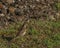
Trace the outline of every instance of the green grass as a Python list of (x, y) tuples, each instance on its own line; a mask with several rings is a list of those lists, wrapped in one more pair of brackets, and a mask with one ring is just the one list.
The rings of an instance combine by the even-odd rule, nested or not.
[[(60, 22), (58, 20), (57, 22), (51, 21), (40, 21), (42, 20), (36, 22), (36, 24), (41, 28), (40, 31), (40, 32), (38, 32), (35, 30), (34, 31), (33, 26), (30, 31), (33, 36), (35, 31), (36, 32), (37, 32), (37, 33), (41, 35), (41, 34), (45, 34), (46, 36), (46, 38), (42, 41), (47, 47), (48, 48), (54, 48), (56, 45), (57, 47), (55, 48), (58, 48), (58, 47), (60, 44), (60, 30), (59, 32), (60, 28)], [(38, 28), (38, 30), (39, 30), (39, 29)], [(43, 32), (41, 32), (41, 31), (42, 31)]]
[(14, 36), (17, 34), (15, 34), (18, 30), (18, 28), (22, 25), (19, 21), (17, 24), (18, 25), (12, 24), (11, 26), (11, 24), (6, 28), (0, 29), (0, 35), (4, 34), (10, 36), (8, 35), (12, 36), (10, 35)]
[(57, 3), (57, 6), (60, 11), (60, 3)]
[(58, 3), (60, 2), (56, 3), (56, 8), (59, 12), (60, 8), (60, 3)]
[(34, 35), (38, 34), (37, 30), (32, 27), (30, 27), (28, 31), (29, 31), (29, 34)]
[[(23, 45), (23, 48), (41, 48), (39, 47), (44, 48), (59, 48), (60, 46), (60, 22), (59, 21), (55, 22), (53, 21), (49, 21), (35, 20), (31, 20), (29, 24), (28, 31), (27, 29), (27, 34), (26, 35), (22, 37), (20, 36), (13, 41), (10, 45), (10, 48), (22, 48)], [(13, 32), (13, 35), (17, 28), (18, 28), (19, 28), (19, 24), (20, 25), (19, 23), (18, 27), (16, 25), (16, 29), (15, 27), (11, 25), (7, 30), (6, 35), (8, 31), (9, 33), (8, 34)], [(1, 43), (0, 47), (3, 48), (8, 48), (8, 45), (6, 40), (3, 40), (1, 37), (0, 41), (0, 45)], [(1, 42), (2, 40), (2, 44)], [(3, 31), (4, 33), (4, 30)], [(3, 46), (4, 47), (2, 47), (2, 46)]]
[(59, 46), (60, 44), (60, 33), (56, 33), (55, 35), (51, 36), (51, 38), (48, 37), (44, 39), (44, 44), (49, 48), (54, 48), (56, 45), (57, 47), (56, 48), (58, 48), (58, 44)]

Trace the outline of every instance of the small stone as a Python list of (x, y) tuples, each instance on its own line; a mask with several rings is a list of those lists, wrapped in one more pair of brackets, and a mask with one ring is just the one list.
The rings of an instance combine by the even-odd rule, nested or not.
[(0, 0), (4, 3), (8, 0)]
[(2, 14), (4, 13), (0, 14), (1, 17), (2, 15), (2, 17), (6, 15)]
[(1, 2), (0, 4), (0, 9), (4, 8), (3, 7), (3, 4)]
[(7, 8), (9, 7), (6, 7), (4, 4), (3, 7), (4, 9), (8, 9)]
[(41, 0), (36, 0), (38, 2)]
[(14, 13), (15, 9), (14, 7), (9, 7), (9, 11), (10, 13)]
[(14, 22), (16, 21), (12, 18), (8, 19), (9, 22)]
[(18, 7), (15, 11), (15, 15), (20, 16), (21, 14), (21, 12), (19, 8)]
[(30, 6), (33, 10), (35, 7), (35, 5), (30, 5)]
[(8, 3), (11, 4), (15, 2), (14, 0), (7, 0)]
[(51, 20), (55, 20), (54, 21), (56, 20), (52, 14), (51, 16), (49, 16), (50, 21)]
[(56, 13), (56, 17), (57, 19), (60, 18), (60, 13)]

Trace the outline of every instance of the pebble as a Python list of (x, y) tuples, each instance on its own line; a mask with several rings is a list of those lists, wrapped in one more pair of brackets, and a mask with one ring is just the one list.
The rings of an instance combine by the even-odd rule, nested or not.
[(6, 3), (7, 0), (0, 0), (4, 3)]
[(21, 14), (21, 10), (18, 8), (16, 8), (15, 11), (15, 15), (20, 16)]
[(1, 18), (2, 17), (6, 16), (2, 13), (1, 15), (0, 13)]
[(9, 12), (14, 14), (15, 8), (13, 7), (9, 7)]
[[(53, 0), (50, 0), (48, 1), (48, 0), (0, 0), (0, 16), (4, 16), (5, 18), (10, 17), (11, 18), (11, 16), (14, 17), (16, 16), (17, 17), (16, 19), (20, 18), (18, 16), (23, 16), (24, 17), (24, 16), (30, 16), (33, 17), (36, 16), (37, 17), (38, 16), (39, 17), (39, 16), (42, 16), (44, 14), (44, 15), (47, 14), (47, 15), (51, 16), (50, 18), (53, 20), (55, 20), (55, 18), (53, 17), (54, 15), (52, 15), (53, 13), (52, 14), (48, 14), (48, 12), (50, 12), (50, 13), (55, 10), (52, 9), (53, 7), (50, 6), (51, 3), (54, 6), (53, 3), (55, 2)], [(60, 15), (60, 14), (57, 14), (57, 16), (59, 16), (60, 17), (59, 15)], [(6, 15), (7, 17), (5, 17)], [(49, 11), (49, 10), (51, 10)], [(12, 14), (14, 14), (12, 15)], [(48, 3), (47, 2), (48, 2)], [(45, 12), (44, 12), (45, 11)], [(6, 13), (7, 12), (7, 13)], [(52, 15), (52, 16), (51, 15)]]
[(38, 2), (41, 0), (36, 0)]
[(3, 4), (1, 2), (0, 4), (0, 9), (4, 8), (3, 7)]
[(15, 2), (14, 0), (7, 0), (8, 3), (11, 4)]

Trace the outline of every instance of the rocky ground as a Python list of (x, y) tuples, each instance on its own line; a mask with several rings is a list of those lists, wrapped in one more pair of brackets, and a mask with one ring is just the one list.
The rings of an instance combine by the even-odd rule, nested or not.
[(60, 0), (0, 0), (0, 48), (60, 48)]

